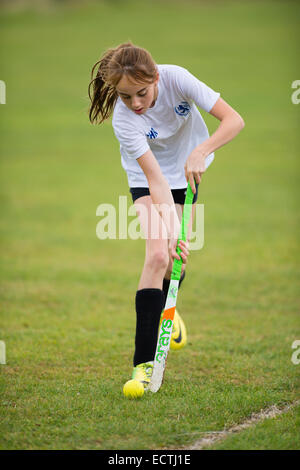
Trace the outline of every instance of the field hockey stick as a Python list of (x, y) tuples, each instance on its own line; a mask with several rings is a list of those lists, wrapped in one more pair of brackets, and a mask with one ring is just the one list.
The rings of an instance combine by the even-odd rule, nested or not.
[[(153, 370), (149, 388), (153, 393), (157, 392), (160, 388), (163, 380), (167, 357), (169, 351), (171, 338), (176, 305), (179, 283), (181, 275), (181, 271), (183, 262), (180, 256), (180, 260), (175, 258), (173, 264), (169, 288), (165, 306), (159, 331), (157, 344), (153, 367)], [(193, 200), (194, 195), (191, 188), (190, 183), (188, 183), (181, 223), (180, 233), (177, 244), (176, 252), (180, 255), (182, 250), (178, 246), (181, 240), (186, 241)]]

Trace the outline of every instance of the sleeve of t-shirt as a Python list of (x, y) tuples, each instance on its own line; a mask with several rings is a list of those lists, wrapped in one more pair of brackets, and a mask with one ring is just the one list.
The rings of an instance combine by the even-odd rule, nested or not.
[(121, 146), (122, 150), (128, 158), (136, 159), (142, 156), (150, 148), (145, 135), (142, 130), (135, 126), (133, 122), (127, 121), (123, 118), (114, 116), (112, 122), (114, 132)]
[(212, 89), (203, 82), (199, 80), (186, 69), (182, 67), (175, 66), (173, 70), (175, 83), (178, 89), (185, 98), (193, 100), (195, 104), (207, 112), (211, 112), (210, 111), (220, 96), (220, 94)]

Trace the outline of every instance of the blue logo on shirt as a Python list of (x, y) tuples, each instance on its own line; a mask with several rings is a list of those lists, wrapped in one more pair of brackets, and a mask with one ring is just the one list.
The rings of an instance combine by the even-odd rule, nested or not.
[(189, 103), (185, 101), (183, 101), (178, 105), (174, 107), (176, 113), (181, 116), (185, 116), (189, 114), (191, 107)]
[(157, 137), (158, 133), (159, 132), (155, 131), (151, 126), (151, 130), (145, 135), (150, 139), (155, 139)]

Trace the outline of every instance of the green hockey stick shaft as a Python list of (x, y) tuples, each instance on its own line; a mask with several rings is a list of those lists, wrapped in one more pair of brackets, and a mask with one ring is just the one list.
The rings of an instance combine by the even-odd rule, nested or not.
[[(191, 188), (190, 183), (188, 183), (184, 206), (181, 223), (180, 231), (176, 251), (180, 256), (181, 250), (178, 245), (179, 245), (180, 241), (186, 241), (187, 237), (188, 227), (191, 214), (193, 199), (194, 195)], [(172, 272), (171, 276), (171, 280), (180, 280), (181, 274), (182, 265), (183, 263), (181, 257), (180, 260), (175, 258), (173, 264)]]
[[(172, 273), (165, 306), (162, 317), (161, 325), (159, 331), (157, 345), (154, 360), (153, 371), (149, 387), (149, 390), (154, 393), (158, 391), (162, 384), (166, 362), (169, 350), (171, 338), (177, 298), (179, 283), (183, 261), (180, 256), (180, 260), (175, 258), (173, 262)], [(191, 188), (190, 183), (188, 183), (180, 229), (176, 251), (180, 255), (182, 250), (178, 246), (181, 240), (186, 241), (193, 200), (194, 195)]]

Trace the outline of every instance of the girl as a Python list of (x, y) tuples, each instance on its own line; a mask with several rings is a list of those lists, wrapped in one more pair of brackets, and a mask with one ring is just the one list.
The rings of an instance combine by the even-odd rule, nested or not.
[[(214, 151), (233, 139), (245, 125), (241, 116), (220, 97), (220, 93), (215, 92), (184, 68), (174, 65), (156, 65), (149, 52), (128, 42), (107, 51), (92, 69), (92, 79), (89, 86), (89, 94), (91, 101), (89, 115), (91, 123), (101, 123), (113, 113), (112, 123), (115, 134), (120, 144), (121, 162), (126, 173), (132, 197), (146, 241), (145, 261), (135, 297), (136, 319), (135, 347), (132, 378), (138, 380), (147, 388), (151, 377), (159, 323), (167, 295), (174, 257), (180, 259), (176, 251), (187, 182), (190, 182), (194, 195), (192, 214), (187, 242), (180, 245), (183, 264), (180, 285), (184, 278), (188, 254), (188, 244), (194, 216), (199, 186), (203, 174), (214, 159)], [(176, 310), (170, 349), (179, 349), (186, 344), (186, 330), (182, 319)], [(196, 105), (221, 121), (219, 127), (210, 138), (204, 121)]]

